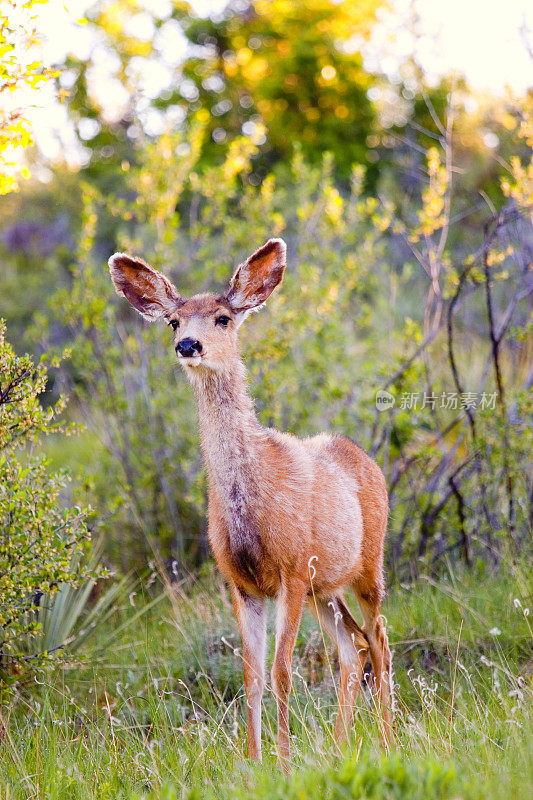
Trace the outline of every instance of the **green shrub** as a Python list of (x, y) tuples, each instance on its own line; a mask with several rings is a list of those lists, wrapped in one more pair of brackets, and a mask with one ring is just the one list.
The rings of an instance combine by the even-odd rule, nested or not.
[[(32, 657), (23, 644), (40, 632), (38, 609), (43, 596), (51, 596), (64, 584), (75, 584), (87, 578), (81, 557), (89, 547), (90, 538), (87, 526), (87, 509), (76, 507), (63, 509), (59, 498), (67, 480), (65, 473), (52, 474), (45, 459), (34, 452), (40, 436), (56, 431), (70, 433), (71, 429), (63, 429), (54, 421), (65, 405), (62, 398), (54, 406), (45, 409), (39, 400), (47, 384), (47, 368), (43, 360), (36, 366), (29, 356), (18, 357), (5, 339), (5, 325), (0, 321), (0, 664), (5, 667)], [(39, 657), (47, 656), (46, 652), (37, 647)]]

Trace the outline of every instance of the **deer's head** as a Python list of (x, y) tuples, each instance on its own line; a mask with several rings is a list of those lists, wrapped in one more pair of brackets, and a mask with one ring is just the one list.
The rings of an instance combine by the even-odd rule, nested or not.
[(127, 299), (142, 316), (151, 321), (162, 319), (174, 330), (174, 346), (180, 364), (187, 370), (198, 368), (217, 370), (224, 369), (238, 354), (237, 330), (250, 312), (259, 308), (267, 299), (282, 279), (286, 262), (286, 246), (282, 239), (271, 239), (236, 269), (226, 292), (219, 295), (201, 294), (188, 298), (182, 296), (167, 278), (142, 260), (122, 253), (115, 254), (109, 260), (110, 273), (117, 293)]

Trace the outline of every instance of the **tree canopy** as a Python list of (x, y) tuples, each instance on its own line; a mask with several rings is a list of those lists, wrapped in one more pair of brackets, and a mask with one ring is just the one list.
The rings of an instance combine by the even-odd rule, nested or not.
[(44, 65), (37, 57), (36, 50), (39, 40), (35, 26), (34, 7), (46, 0), (25, 0), (21, 3), (7, 2), (0, 4), (0, 195), (19, 189), (19, 178), (28, 176), (28, 169), (22, 160), (22, 152), (32, 145), (31, 127), (27, 115), (28, 106), (35, 101), (38, 91), (44, 83), (49, 81), (58, 73)]
[(368, 136), (377, 125), (376, 112), (366, 94), (374, 79), (363, 68), (360, 45), (375, 23), (376, 10), (381, 4), (378, 0), (350, 1), (339, 3), (316, 0), (304, 3), (297, 0), (256, 1), (251, 3), (231, 2), (220, 17), (203, 19), (182, 16), (185, 34), (195, 48), (183, 67), (183, 75), (190, 84), (184, 92), (174, 94), (173, 98), (184, 106), (188, 115), (194, 112), (205, 114), (210, 136), (205, 145), (205, 153), (214, 158), (224, 150), (220, 147), (242, 132), (255, 138), (260, 143), (267, 162), (290, 157), (295, 141), (299, 142), (307, 161), (318, 163), (326, 150), (332, 152), (338, 169), (345, 176), (349, 176), (353, 162), (367, 164)]

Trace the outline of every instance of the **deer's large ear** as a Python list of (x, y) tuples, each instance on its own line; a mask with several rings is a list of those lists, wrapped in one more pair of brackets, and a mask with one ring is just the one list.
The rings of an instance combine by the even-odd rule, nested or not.
[(271, 239), (237, 268), (230, 282), (230, 288), (226, 296), (231, 306), (236, 313), (247, 312), (262, 305), (267, 299), (282, 279), (286, 264), (286, 245), (282, 239)]
[(142, 260), (123, 253), (116, 253), (108, 261), (110, 272), (117, 294), (126, 298), (138, 312), (149, 321), (153, 321), (172, 312), (181, 301), (181, 297), (174, 286), (163, 274), (151, 267)]

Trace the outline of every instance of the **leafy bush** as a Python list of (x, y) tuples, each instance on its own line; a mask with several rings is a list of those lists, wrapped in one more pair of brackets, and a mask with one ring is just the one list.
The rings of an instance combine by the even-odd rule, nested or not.
[(50, 598), (62, 584), (76, 584), (88, 577), (83, 566), (83, 556), (89, 548), (90, 537), (87, 525), (87, 509), (77, 507), (62, 509), (59, 495), (67, 482), (66, 473), (52, 474), (44, 457), (34, 454), (34, 448), (41, 435), (62, 430), (66, 435), (72, 430), (59, 427), (55, 419), (65, 406), (62, 399), (46, 410), (39, 401), (47, 382), (47, 368), (43, 360), (36, 366), (29, 356), (18, 357), (5, 339), (5, 325), (0, 321), (0, 664), (6, 666), (28, 658), (22, 642), (38, 634), (41, 627), (37, 610), (45, 593)]

